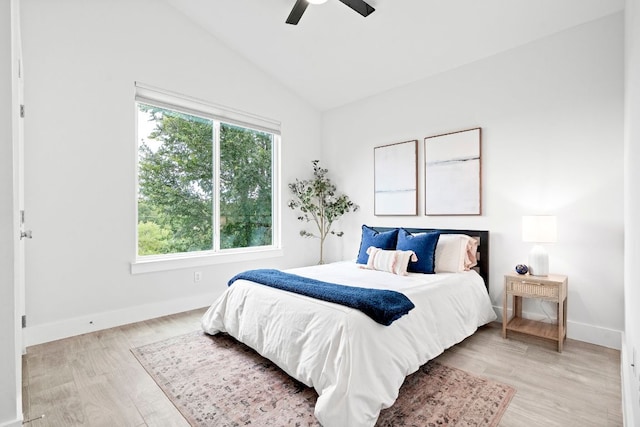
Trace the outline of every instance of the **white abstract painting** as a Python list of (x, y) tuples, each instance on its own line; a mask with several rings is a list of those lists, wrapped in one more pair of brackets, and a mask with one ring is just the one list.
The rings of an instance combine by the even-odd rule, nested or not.
[(425, 215), (481, 215), (481, 128), (476, 128), (457, 132), (425, 138)]
[(417, 151), (418, 141), (414, 140), (374, 148), (374, 172), (375, 178), (374, 192), (375, 196), (374, 203), (374, 215), (417, 215)]

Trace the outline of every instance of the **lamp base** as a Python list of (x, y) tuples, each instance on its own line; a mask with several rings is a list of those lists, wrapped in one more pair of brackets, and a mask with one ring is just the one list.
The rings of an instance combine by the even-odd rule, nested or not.
[(529, 254), (529, 274), (536, 276), (548, 276), (549, 272), (549, 261), (548, 254), (544, 248), (540, 245), (534, 245)]

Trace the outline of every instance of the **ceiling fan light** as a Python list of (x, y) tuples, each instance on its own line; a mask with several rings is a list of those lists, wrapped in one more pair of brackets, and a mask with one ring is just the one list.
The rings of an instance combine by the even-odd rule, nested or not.
[(316, 5), (325, 3), (328, 0), (307, 0), (307, 3)]

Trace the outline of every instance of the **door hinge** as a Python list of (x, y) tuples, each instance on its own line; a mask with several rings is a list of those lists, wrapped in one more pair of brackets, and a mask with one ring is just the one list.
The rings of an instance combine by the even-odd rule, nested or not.
[(22, 328), (26, 328), (27, 324), (27, 320), (26, 315), (22, 315), (21, 321), (22, 323)]
[(25, 117), (25, 108), (24, 104), (21, 104), (20, 107), (20, 117), (23, 118)]

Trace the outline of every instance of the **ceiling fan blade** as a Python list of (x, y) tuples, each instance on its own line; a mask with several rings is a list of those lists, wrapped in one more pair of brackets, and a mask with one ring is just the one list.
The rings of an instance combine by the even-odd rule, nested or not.
[(297, 0), (295, 4), (286, 21), (287, 24), (297, 25), (307, 7), (309, 3), (305, 0)]
[(375, 9), (363, 0), (340, 0), (341, 2), (360, 14), (365, 17), (375, 11)]

